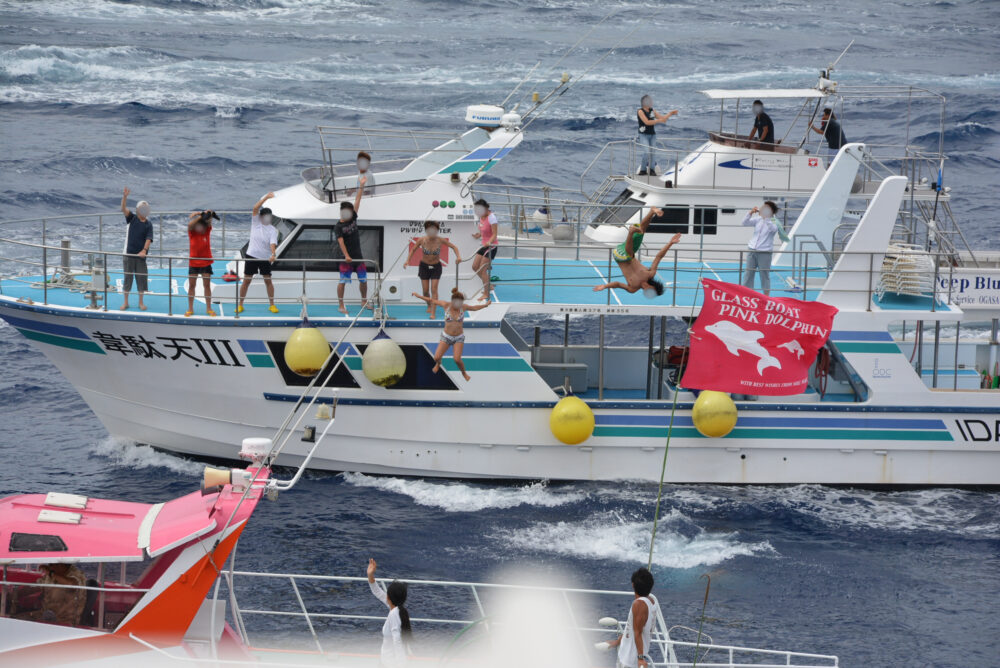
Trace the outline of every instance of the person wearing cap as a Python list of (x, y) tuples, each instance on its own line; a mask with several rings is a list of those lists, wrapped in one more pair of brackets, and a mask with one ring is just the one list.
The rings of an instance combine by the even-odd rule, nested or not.
[(367, 269), (364, 261), (358, 225), (358, 213), (364, 189), (368, 178), (362, 174), (359, 178), (359, 186), (355, 195), (354, 203), (342, 202), (340, 206), (340, 218), (334, 227), (334, 233), (343, 257), (339, 267), (340, 273), (340, 278), (337, 290), (340, 314), (348, 314), (344, 299), (346, 287), (351, 281), (352, 272), (357, 275), (363, 307), (367, 307)]
[(184, 315), (190, 317), (193, 313), (195, 293), (198, 275), (202, 276), (207, 315), (212, 316), (216, 315), (212, 308), (211, 281), (213, 260), (210, 242), (210, 237), (212, 230), (212, 219), (219, 220), (218, 214), (211, 210), (204, 210), (190, 213), (188, 227), (189, 245), (189, 253), (188, 308)]
[(823, 135), (827, 142), (827, 146), (831, 154), (836, 154), (847, 142), (846, 137), (838, 120), (830, 107), (824, 107), (822, 116), (819, 127), (815, 125), (811, 126), (812, 130), (817, 133)]
[(143, 300), (143, 294), (148, 291), (148, 271), (146, 257), (153, 238), (153, 227), (148, 218), (150, 211), (150, 204), (144, 200), (137, 203), (135, 212), (130, 211), (126, 203), (131, 189), (124, 187), (120, 208), (127, 224), (125, 245), (123, 252), (123, 303), (120, 309), (126, 311), (129, 307), (129, 296), (134, 280), (137, 285), (139, 309), (145, 311), (146, 307)]
[(263, 207), (264, 203), (275, 196), (273, 192), (269, 192), (254, 205), (252, 212), (250, 238), (244, 263), (244, 279), (240, 288), (237, 313), (244, 312), (244, 301), (253, 277), (258, 273), (262, 274), (269, 302), (269, 310), (273, 313), (280, 312), (274, 302), (274, 288), (271, 276), (278, 240), (277, 230), (273, 225), (273, 216), (270, 208)]
[(772, 144), (775, 142), (774, 137), (774, 126), (772, 121), (768, 114), (764, 112), (764, 106), (762, 101), (758, 99), (753, 102), (752, 106), (752, 110), (755, 116), (754, 125), (747, 139), (753, 140), (756, 136), (758, 142)]

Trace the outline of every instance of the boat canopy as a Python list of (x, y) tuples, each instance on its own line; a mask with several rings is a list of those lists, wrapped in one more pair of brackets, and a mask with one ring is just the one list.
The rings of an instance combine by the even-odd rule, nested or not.
[(819, 98), (826, 97), (829, 93), (813, 88), (803, 88), (799, 89), (711, 89), (700, 91), (712, 99), (762, 99), (801, 98)]
[(196, 492), (164, 503), (150, 504), (100, 499), (61, 493), (15, 495), (0, 499), (0, 564), (120, 561), (141, 561), (146, 555), (153, 557), (190, 541), (214, 529), (217, 523), (211, 516), (218, 493), (203, 495)]

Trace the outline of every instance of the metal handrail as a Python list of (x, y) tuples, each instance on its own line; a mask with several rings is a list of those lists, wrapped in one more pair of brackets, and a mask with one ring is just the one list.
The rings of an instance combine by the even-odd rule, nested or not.
[[(662, 661), (654, 661), (653, 665), (670, 667), (691, 666), (696, 664), (677, 661), (672, 650), (679, 647), (705, 650), (704, 658), (710, 651), (724, 652), (729, 658), (727, 663), (696, 661), (699, 666), (753, 666), (757, 668), (785, 667), (803, 665), (808, 660), (813, 668), (818, 665), (839, 666), (839, 658), (833, 655), (757, 648), (742, 646), (672, 640), (662, 616), (658, 614), (652, 636), (653, 644), (659, 647), (663, 655)], [(483, 608), (479, 594), (483, 591), (520, 591), (559, 594), (565, 602), (568, 610), (573, 611), (569, 596), (609, 596), (624, 599), (633, 599), (634, 593), (630, 591), (559, 587), (527, 584), (493, 583), (400, 578), (397, 580), (410, 586), (454, 589), (458, 591), (468, 591), (475, 599), (483, 620), (489, 619), (495, 625), (498, 621), (489, 617)], [(293, 611), (241, 608), (234, 597), (233, 612), (245, 643), (250, 641), (242, 621), (242, 615), (354, 621), (381, 621), (385, 617), (376, 615), (307, 611), (301, 596), (296, 596), (302, 611)], [(366, 583), (368, 578), (359, 576), (314, 575), (294, 573), (271, 573), (236, 570), (231, 567), (227, 572), (227, 581), (232, 589), (236, 577), (289, 580), (297, 592), (299, 582), (329, 583)], [(477, 623), (482, 620), (433, 616), (412, 618), (414, 622), (455, 626)], [(577, 622), (571, 611), (568, 627), (581, 634), (618, 633), (622, 623), (616, 628), (586, 626)], [(785, 663), (736, 663), (737, 654), (752, 654), (785, 658)]]

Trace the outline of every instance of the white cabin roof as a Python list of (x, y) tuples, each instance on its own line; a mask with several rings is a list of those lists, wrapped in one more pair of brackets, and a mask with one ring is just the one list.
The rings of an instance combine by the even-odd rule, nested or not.
[(825, 97), (828, 93), (812, 88), (802, 88), (800, 89), (711, 89), (700, 91), (712, 99), (742, 98), (760, 99), (793, 98), (818, 98)]

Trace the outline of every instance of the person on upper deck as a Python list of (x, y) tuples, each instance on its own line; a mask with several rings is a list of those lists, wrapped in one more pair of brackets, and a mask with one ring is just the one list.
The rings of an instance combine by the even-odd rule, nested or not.
[(439, 236), (440, 226), (437, 221), (428, 221), (424, 223), (425, 236), (418, 238), (410, 252), (405, 265), (409, 266), (418, 249), (423, 253), (418, 266), (418, 276), (422, 283), (422, 295), (430, 298), (427, 310), (431, 319), (435, 319), (437, 306), (439, 281), (443, 270), (443, 264), (441, 258), (441, 251), (444, 246), (450, 247), (455, 254), (455, 264), (462, 263), (460, 251), (453, 243)]
[(478, 221), (479, 229), (471, 236), (480, 239), (481, 246), (476, 252), (472, 265), (473, 271), (479, 275), (483, 283), (483, 295), (479, 301), (488, 301), (491, 297), (491, 270), (492, 262), (498, 251), (498, 220), (496, 215), (490, 210), (489, 205), (484, 199), (477, 199), (474, 204), (475, 215)]
[(252, 210), (250, 238), (246, 257), (244, 261), (244, 279), (240, 288), (237, 313), (244, 312), (244, 301), (253, 277), (258, 273), (262, 274), (269, 302), (269, 310), (273, 313), (280, 312), (274, 302), (274, 287), (271, 277), (273, 264), (276, 258), (276, 251), (278, 240), (278, 233), (273, 224), (273, 216), (270, 208), (263, 207), (264, 203), (275, 196), (273, 192), (269, 192), (256, 203)]
[(607, 645), (611, 647), (618, 647), (616, 668), (647, 668), (654, 665), (649, 655), (652, 648), (652, 633), (657, 622), (659, 607), (658, 599), (651, 594), (655, 579), (647, 568), (639, 568), (631, 576), (634, 598), (629, 610), (623, 634)]
[(637, 175), (655, 175), (655, 161), (653, 152), (656, 136), (655, 126), (663, 123), (680, 112), (676, 109), (672, 110), (665, 115), (658, 113), (653, 109), (651, 97), (647, 94), (641, 98), (641, 107), (637, 110), (638, 130), (638, 142), (647, 147)]
[(138, 292), (138, 303), (140, 310), (147, 310), (142, 297), (148, 289), (148, 271), (146, 258), (153, 239), (153, 226), (149, 220), (150, 206), (147, 201), (141, 201), (137, 204), (135, 214), (129, 210), (126, 202), (131, 190), (125, 186), (121, 202), (121, 210), (126, 219), (127, 228), (123, 259), (123, 303), (120, 309), (126, 311), (129, 307), (129, 295), (134, 279)]
[(384, 668), (401, 668), (408, 664), (408, 646), (412, 636), (412, 629), (408, 612), (404, 605), (407, 598), (407, 585), (394, 580), (385, 590), (374, 578), (378, 563), (370, 558), (366, 573), (372, 595), (390, 609), (382, 628), (383, 638), (380, 653), (380, 665)]
[(814, 132), (823, 135), (827, 142), (827, 146), (830, 152), (835, 154), (848, 142), (842, 128), (831, 107), (824, 107), (822, 116), (819, 127), (815, 125), (811, 126)]
[(768, 114), (764, 112), (764, 106), (762, 100), (755, 100), (752, 105), (752, 110), (755, 116), (754, 126), (747, 138), (752, 140), (756, 137), (758, 142), (765, 143), (774, 143), (774, 126), (772, 121)]
[(201, 274), (205, 299), (207, 315), (212, 316), (217, 315), (212, 308), (211, 280), (213, 259), (210, 242), (210, 237), (212, 230), (212, 219), (219, 220), (218, 214), (211, 210), (191, 212), (189, 219), (188, 227), (189, 243), (189, 277), (187, 289), (188, 293), (188, 308), (184, 315), (190, 317), (193, 313), (197, 277)]
[(14, 612), (14, 618), (54, 623), (65, 625), (78, 625), (86, 603), (87, 590), (81, 588), (86, 586), (86, 576), (76, 565), (65, 563), (51, 563), (40, 566), (43, 576), (36, 581), (41, 585), (65, 585), (77, 588), (51, 587), (34, 588), (26, 586), (20, 591), (15, 602), (17, 607), (25, 605), (25, 596), (32, 596), (37, 589), (41, 589), (39, 608), (22, 612)]
[(340, 279), (337, 290), (339, 306), (339, 311), (344, 315), (348, 312), (344, 302), (346, 285), (350, 284), (352, 271), (357, 275), (363, 307), (367, 307), (367, 270), (363, 255), (360, 238), (360, 233), (357, 222), (362, 197), (368, 177), (361, 175), (359, 179), (359, 186), (355, 195), (354, 203), (342, 202), (340, 206), (340, 220), (335, 224), (334, 233), (344, 258), (339, 267), (340, 273)]
[(756, 272), (760, 274), (761, 291), (768, 296), (770, 292), (770, 273), (773, 247), (775, 234), (780, 232), (780, 223), (776, 217), (778, 206), (771, 200), (764, 202), (761, 207), (753, 207), (746, 215), (741, 224), (745, 226), (753, 226), (754, 230), (748, 245), (750, 251), (747, 256), (746, 269), (743, 285), (754, 290), (754, 277)]
[(632, 226), (628, 229), (626, 239), (612, 251), (612, 255), (626, 280), (626, 284), (616, 281), (593, 287), (594, 292), (614, 288), (623, 289), (632, 294), (642, 289), (647, 299), (662, 295), (664, 290), (663, 283), (656, 278), (656, 273), (659, 263), (673, 245), (681, 239), (681, 233), (675, 234), (669, 242), (658, 251), (650, 267), (646, 268), (636, 257), (640, 249), (645, 234), (653, 218), (663, 216), (663, 210), (653, 206), (637, 226)]

